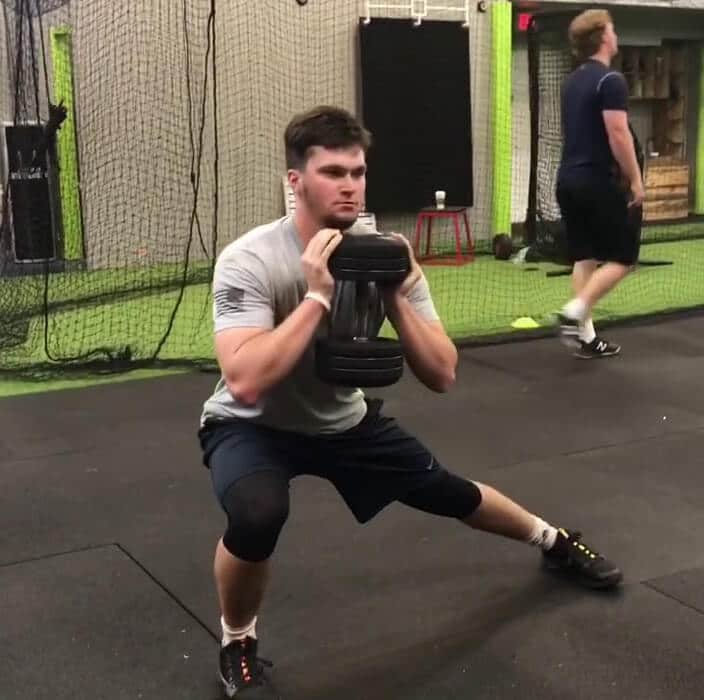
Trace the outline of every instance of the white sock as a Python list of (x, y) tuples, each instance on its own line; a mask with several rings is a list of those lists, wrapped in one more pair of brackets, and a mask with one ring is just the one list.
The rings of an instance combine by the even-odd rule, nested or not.
[(591, 343), (596, 337), (596, 335), (592, 318), (588, 318), (580, 324), (579, 335), (579, 339), (586, 343)]
[(563, 312), (567, 317), (581, 321), (584, 320), (587, 315), (587, 307), (584, 301), (579, 298), (574, 298), (563, 307)]
[(257, 638), (256, 631), (256, 625), (257, 619), (256, 615), (249, 624), (240, 628), (235, 628), (231, 627), (225, 622), (224, 617), (221, 616), (221, 624), (223, 636), (222, 639), (222, 645), (223, 647), (235, 640), (242, 640), (248, 637)]
[(558, 532), (556, 528), (536, 516), (532, 532), (527, 541), (530, 545), (540, 546), (544, 551), (548, 551), (554, 546)]

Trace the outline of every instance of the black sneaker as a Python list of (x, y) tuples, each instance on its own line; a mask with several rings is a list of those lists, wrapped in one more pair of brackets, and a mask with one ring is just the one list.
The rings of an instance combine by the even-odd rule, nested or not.
[(618, 355), (622, 348), (617, 344), (609, 342), (596, 337), (589, 343), (580, 340), (580, 347), (575, 351), (575, 356), (581, 359), (591, 359), (607, 357)]
[(560, 337), (563, 344), (572, 349), (578, 349), (580, 344), (579, 335), (579, 320), (567, 316), (561, 312), (556, 313), (556, 319), (559, 326)]
[(231, 698), (242, 695), (249, 700), (280, 700), (279, 694), (274, 690), (264, 672), (264, 667), (271, 667), (272, 663), (257, 657), (257, 640), (248, 636), (245, 640), (236, 640), (221, 648), (219, 658), (219, 668), (220, 678), (223, 684), (226, 697)]
[(607, 559), (584, 544), (581, 540), (581, 533), (559, 529), (558, 538), (553, 548), (543, 554), (543, 563), (548, 570), (567, 575), (574, 578), (582, 584), (588, 587), (598, 589), (606, 589), (615, 587), (622, 582), (623, 576), (619, 568)]

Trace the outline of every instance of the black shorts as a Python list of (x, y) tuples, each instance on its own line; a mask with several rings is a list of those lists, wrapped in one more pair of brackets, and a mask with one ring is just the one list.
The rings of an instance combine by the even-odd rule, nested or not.
[(366, 417), (354, 428), (338, 434), (305, 435), (266, 427), (244, 420), (232, 420), (208, 423), (199, 431), (204, 463), (210, 470), (215, 494), (221, 505), (228, 488), (240, 478), (260, 471), (271, 470), (281, 471), (288, 480), (300, 475), (312, 475), (327, 479), (334, 485), (359, 522), (367, 522), (386, 506), (414, 491), (446, 476), (447, 472), (424, 445), (400, 427), (394, 419), (381, 415), (381, 401), (368, 401)]
[(636, 264), (639, 255), (642, 215), (642, 207), (629, 207), (627, 193), (610, 178), (598, 179), (594, 177), (573, 177), (560, 180), (557, 187), (557, 198), (566, 230), (568, 256), (572, 262), (591, 259), (606, 262), (615, 262), (627, 265)]

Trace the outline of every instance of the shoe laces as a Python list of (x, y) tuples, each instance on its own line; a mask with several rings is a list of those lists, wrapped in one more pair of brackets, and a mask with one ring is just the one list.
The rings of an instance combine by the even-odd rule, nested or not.
[(582, 536), (582, 532), (567, 532), (562, 530), (560, 531), (568, 540), (568, 548), (569, 556), (594, 561), (599, 559), (603, 559), (603, 556), (586, 545), (581, 540)]
[(253, 639), (248, 638), (234, 641), (224, 648), (231, 653), (225, 653), (226, 667), (225, 677), (228, 682), (238, 685), (252, 685), (260, 682), (263, 676), (264, 667), (271, 668), (274, 663), (256, 655), (256, 645)]

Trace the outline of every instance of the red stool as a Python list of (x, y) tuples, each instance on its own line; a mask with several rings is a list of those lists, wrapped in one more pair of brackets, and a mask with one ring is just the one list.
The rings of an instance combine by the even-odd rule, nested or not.
[[(474, 247), (466, 207), (448, 207), (441, 209), (434, 207), (425, 207), (418, 213), (415, 234), (414, 251), (418, 261), (427, 264), (443, 264), (462, 265), (474, 261)], [(454, 222), (455, 240), (455, 257), (450, 257), (439, 255), (432, 256), (429, 254), (431, 240), (433, 219), (450, 218)], [(460, 229), (460, 217), (463, 221), (467, 240), (467, 251), (463, 254)], [(424, 222), (427, 226), (425, 254), (421, 256), (420, 251), (421, 236)]]

